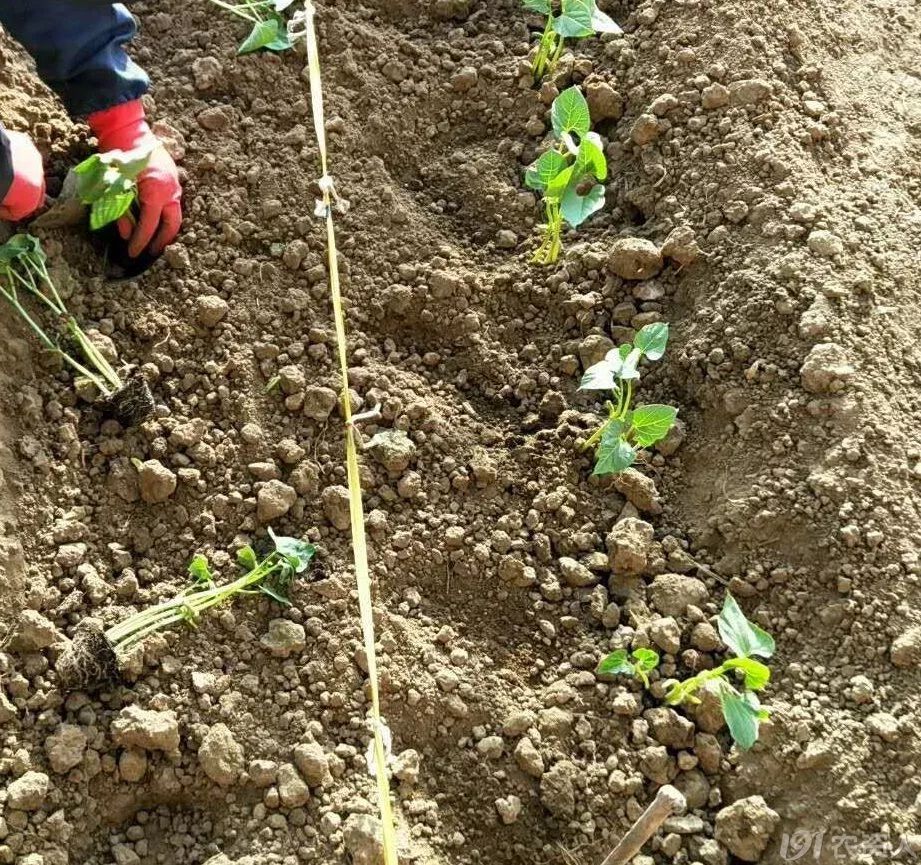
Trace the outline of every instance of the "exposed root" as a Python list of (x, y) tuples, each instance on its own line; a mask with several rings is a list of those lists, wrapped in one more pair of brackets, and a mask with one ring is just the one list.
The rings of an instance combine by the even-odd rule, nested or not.
[(122, 388), (100, 402), (101, 409), (107, 414), (113, 417), (126, 427), (136, 426), (152, 415), (155, 409), (155, 402), (148, 384), (142, 376), (136, 374), (130, 378)]
[(91, 618), (84, 620), (78, 625), (71, 643), (58, 659), (55, 666), (60, 688), (64, 691), (97, 689), (117, 681), (119, 677), (117, 655), (105, 636), (100, 621)]

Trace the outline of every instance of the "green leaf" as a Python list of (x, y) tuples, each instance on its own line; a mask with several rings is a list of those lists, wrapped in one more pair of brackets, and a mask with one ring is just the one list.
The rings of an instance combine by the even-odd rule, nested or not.
[(633, 432), (636, 443), (643, 447), (647, 447), (664, 438), (672, 427), (677, 415), (677, 409), (667, 405), (651, 404), (637, 407), (634, 411), (632, 416)]
[(562, 0), (561, 7), (561, 14), (553, 20), (553, 30), (561, 36), (578, 38), (593, 35), (594, 31), (592, 27), (592, 13), (594, 6), (594, 0)]
[(258, 589), (279, 603), (286, 606), (290, 606), (291, 604), (288, 594), (293, 575), (292, 570), (288, 569), (271, 575), (258, 584)]
[(90, 205), (90, 228), (96, 230), (119, 219), (128, 212), (137, 195), (136, 179), (148, 165), (154, 147), (150, 145), (127, 151), (115, 150), (95, 154), (82, 162), (74, 170), (76, 177), (76, 195), (83, 204)]
[(757, 741), (759, 733), (759, 722), (762, 718), (761, 710), (739, 694), (728, 685), (724, 685), (720, 691), (721, 708), (732, 738), (741, 750), (749, 750)]
[(754, 655), (769, 659), (775, 652), (775, 641), (766, 631), (748, 620), (732, 596), (727, 592), (722, 610), (718, 618), (718, 627), (721, 638), (737, 657), (744, 658)]
[(749, 657), (731, 659), (725, 662), (724, 667), (732, 669), (738, 669), (744, 672), (744, 683), (747, 690), (759, 691), (764, 689), (770, 681), (771, 673), (769, 668), (761, 662)]
[(30, 258), (43, 264), (46, 262), (47, 258), (41, 246), (39, 239), (31, 235), (23, 233), (17, 233), (0, 247), (0, 262), (11, 262), (21, 258)]
[(238, 563), (247, 571), (255, 570), (259, 564), (258, 558), (255, 552), (251, 546), (247, 545), (238, 550), (236, 555)]
[(241, 55), (251, 53), (262, 48), (269, 48), (274, 43), (282, 38), (287, 42), (287, 36), (281, 31), (279, 18), (273, 17), (262, 21), (255, 23), (249, 35), (239, 47), (237, 53)]
[(567, 167), (567, 159), (562, 155), (553, 149), (542, 154), (527, 170), (525, 176), (525, 183), (528, 188), (540, 190), (546, 189), (552, 180)]
[(656, 651), (648, 648), (638, 648), (631, 653), (638, 669), (645, 672), (653, 670), (659, 665), (660, 657)]
[[(120, 179), (134, 181), (147, 166), (155, 145), (148, 145), (130, 150), (113, 150), (97, 154), (100, 164), (104, 166), (108, 186)], [(130, 182), (124, 186), (130, 188)]]
[(634, 671), (634, 667), (627, 659), (627, 652), (624, 648), (614, 651), (602, 660), (598, 665), (596, 669), (596, 674), (624, 674), (633, 675)]
[(638, 347), (634, 347), (623, 359), (622, 365), (618, 376), (623, 380), (635, 380), (639, 379), (638, 364), (641, 357), (641, 351)]
[(588, 105), (580, 89), (576, 86), (571, 86), (558, 95), (554, 101), (551, 110), (551, 121), (554, 132), (559, 137), (568, 132), (576, 132), (580, 137), (584, 137), (590, 130), (591, 121)]
[(137, 192), (133, 190), (129, 192), (108, 192), (92, 203), (90, 211), (90, 228), (95, 231), (119, 219), (127, 213), (137, 196)]
[(590, 366), (584, 374), (579, 386), (579, 390), (613, 390), (616, 386), (615, 374), (610, 363), (606, 359)]
[(581, 140), (577, 154), (575, 173), (580, 178), (587, 173), (591, 173), (598, 181), (603, 181), (607, 175), (607, 164), (600, 136), (593, 132), (588, 132)]
[(188, 572), (198, 584), (213, 585), (213, 576), (207, 558), (201, 554), (196, 554), (193, 558), (188, 568)]
[(551, 15), (552, 9), (551, 0), (522, 0), (522, 4), (525, 9), (535, 12), (547, 15)]
[(105, 181), (106, 167), (97, 153), (79, 164), (73, 169), (76, 179), (76, 196), (83, 204), (90, 204), (106, 191), (107, 186)]
[(623, 424), (614, 420), (606, 427), (596, 452), (596, 460), (593, 475), (600, 476), (621, 472), (633, 464), (636, 456), (636, 451), (623, 437)]
[(622, 34), (623, 32), (619, 25), (605, 13), (598, 9), (596, 3), (593, 3), (591, 22), (591, 26), (594, 31), (598, 33), (607, 33)]
[(544, 196), (545, 200), (558, 201), (561, 199), (568, 187), (573, 176), (574, 166), (569, 166), (561, 171), (552, 178), (545, 189)]
[(660, 359), (664, 354), (668, 339), (668, 324), (661, 322), (656, 322), (644, 326), (638, 331), (634, 340), (635, 344), (647, 358), (654, 361)]
[(279, 52), (287, 50), (293, 47), (293, 45), (288, 37), (286, 25), (282, 22), (279, 23), (279, 36), (267, 44), (264, 48), (275, 52)]
[(276, 551), (287, 560), (296, 573), (301, 573), (307, 569), (315, 555), (316, 550), (313, 545), (297, 538), (278, 536), (269, 527), (268, 532), (275, 545)]
[(577, 190), (578, 184), (572, 181), (563, 194), (560, 207), (561, 214), (568, 224), (574, 228), (580, 225), (593, 214), (604, 206), (605, 194), (604, 187), (600, 184), (595, 184), (586, 195), (580, 195)]

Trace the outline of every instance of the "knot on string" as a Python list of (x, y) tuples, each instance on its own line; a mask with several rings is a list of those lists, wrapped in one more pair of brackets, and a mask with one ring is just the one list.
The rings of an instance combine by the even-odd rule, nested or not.
[(315, 203), (314, 215), (320, 218), (328, 218), (330, 211), (330, 203), (332, 203), (336, 210), (341, 213), (346, 213), (349, 209), (349, 202), (338, 194), (333, 178), (328, 174), (324, 174), (317, 182), (317, 186), (323, 195), (323, 199), (317, 199)]
[(287, 33), (289, 41), (293, 44), (302, 41), (306, 41), (309, 27), (308, 22), (308, 14), (306, 10), (298, 10), (293, 13), (287, 24)]

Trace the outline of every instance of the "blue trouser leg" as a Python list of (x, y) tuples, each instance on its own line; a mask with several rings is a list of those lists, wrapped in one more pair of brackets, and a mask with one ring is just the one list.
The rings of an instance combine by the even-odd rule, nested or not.
[[(148, 90), (149, 82), (143, 70), (128, 57), (124, 46), (136, 35), (135, 21), (124, 5), (92, 0), (0, 0), (0, 22), (36, 61), (38, 74), (47, 85), (57, 93), (72, 116), (83, 116), (139, 97)], [(0, 201), (9, 187), (12, 178), (7, 149), (0, 138)]]

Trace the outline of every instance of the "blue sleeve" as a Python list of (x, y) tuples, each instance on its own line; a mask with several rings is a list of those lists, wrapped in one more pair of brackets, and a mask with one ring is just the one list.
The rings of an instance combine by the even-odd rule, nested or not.
[(138, 98), (148, 90), (149, 82), (145, 72), (128, 57), (125, 46), (135, 35), (136, 24), (124, 4), (103, 2), (96, 0), (0, 0), (0, 22), (36, 61), (38, 75), (57, 93), (72, 116), (82, 116)]

